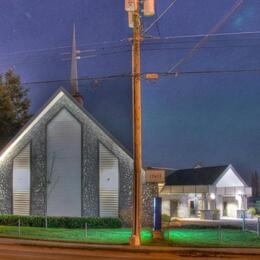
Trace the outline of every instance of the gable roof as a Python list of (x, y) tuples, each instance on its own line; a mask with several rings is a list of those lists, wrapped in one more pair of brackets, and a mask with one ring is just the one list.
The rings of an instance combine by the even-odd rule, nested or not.
[(110, 138), (126, 153), (131, 157), (132, 157), (132, 155), (114, 136), (106, 129), (82, 106), (78, 104), (70, 94), (65, 89), (61, 87), (54, 93), (44, 105), (21, 129), (11, 140), (0, 152), (0, 161), (3, 160), (3, 159), (10, 149), (16, 145), (23, 137), (51, 108), (64, 96), (65, 96), (70, 99), (70, 101), (74, 103), (80, 110), (88, 116), (90, 120), (94, 123)]
[(239, 187), (242, 183), (242, 186), (248, 186), (246, 182), (243, 179), (238, 173), (234, 167), (230, 164), (219, 178), (216, 180), (214, 184), (218, 187), (223, 187), (225, 181), (229, 183), (229, 182), (233, 182), (231, 184), (232, 187), (239, 185)]
[(165, 185), (213, 185), (220, 177), (226, 169), (227, 169), (228, 165), (224, 165), (222, 166), (205, 167), (186, 169), (182, 169), (174, 171), (166, 171), (166, 176)]

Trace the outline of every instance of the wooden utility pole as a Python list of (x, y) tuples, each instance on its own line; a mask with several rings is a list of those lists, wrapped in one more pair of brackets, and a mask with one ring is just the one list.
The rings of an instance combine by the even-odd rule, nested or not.
[(141, 30), (141, 24), (139, 12), (140, 5), (139, 0), (135, 0), (137, 5), (136, 9), (133, 13), (133, 26), (134, 24), (133, 33), (132, 58), (132, 73), (133, 95), (133, 122), (134, 130), (133, 128), (134, 142), (134, 173), (133, 206), (133, 221), (132, 236), (130, 239), (130, 245), (135, 246), (140, 246), (141, 242), (140, 234), (141, 232), (141, 196), (142, 192), (141, 188), (142, 160), (142, 153), (141, 130), (141, 93), (140, 70), (140, 52)]

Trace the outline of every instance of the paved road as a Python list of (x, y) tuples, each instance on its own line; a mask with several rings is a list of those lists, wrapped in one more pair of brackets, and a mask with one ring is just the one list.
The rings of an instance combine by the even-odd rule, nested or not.
[(221, 256), (215, 257), (212, 255), (203, 255), (193, 254), (192, 256), (188, 256), (182, 253), (182, 255), (178, 255), (163, 253), (151, 253), (153, 254), (145, 253), (138, 253), (120, 252), (100, 250), (89, 250), (75, 249), (53, 248), (42, 247), (32, 246), (12, 245), (0, 244), (0, 260), (11, 260), (15, 259), (24, 260), (24, 259), (31, 260), (39, 260), (43, 259), (48, 260), (75, 260), (79, 259), (90, 260), (107, 260), (111, 259), (116, 260), (129, 260), (133, 259), (138, 260), (144, 260), (148, 259), (159, 260), (167, 260), (171, 259), (175, 260), (182, 259), (204, 259), (202, 260), (211, 259), (217, 259), (221, 260), (226, 259), (259, 259), (259, 256), (250, 255), (246, 256)]

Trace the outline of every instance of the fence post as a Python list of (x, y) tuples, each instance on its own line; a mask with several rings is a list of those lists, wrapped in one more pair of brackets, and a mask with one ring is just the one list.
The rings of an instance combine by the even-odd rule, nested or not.
[(168, 241), (170, 241), (170, 220), (168, 223)]
[(220, 223), (218, 227), (219, 235), (219, 239), (221, 243), (222, 241), (222, 231)]
[(85, 223), (85, 238), (87, 238), (87, 230), (88, 226), (87, 228), (87, 223)]
[(45, 229), (49, 228), (48, 227), (48, 218), (46, 214), (45, 216)]
[(241, 212), (243, 212), (242, 216), (243, 214), (242, 219), (242, 230), (245, 231), (245, 216), (246, 212), (245, 214), (246, 211), (244, 210)]
[(21, 224), (20, 217), (18, 220), (18, 234), (20, 237), (21, 233), (21, 226), (20, 228)]
[(257, 217), (257, 236), (260, 236), (260, 217)]

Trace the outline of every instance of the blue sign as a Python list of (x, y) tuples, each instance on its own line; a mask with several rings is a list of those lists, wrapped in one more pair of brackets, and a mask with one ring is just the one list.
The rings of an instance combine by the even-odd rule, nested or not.
[(154, 231), (160, 231), (161, 229), (161, 213), (162, 209), (161, 208), (162, 202), (162, 198), (158, 197), (155, 197), (154, 200), (154, 225), (153, 227)]

